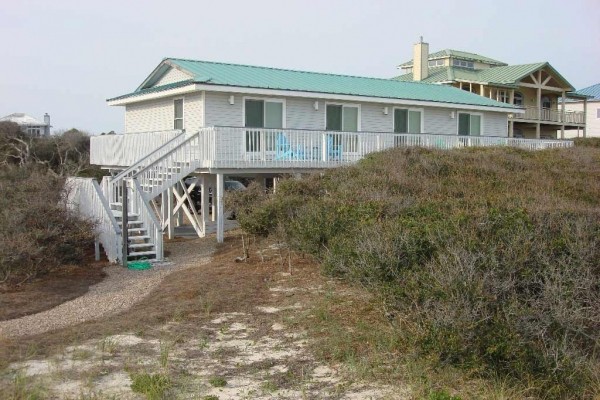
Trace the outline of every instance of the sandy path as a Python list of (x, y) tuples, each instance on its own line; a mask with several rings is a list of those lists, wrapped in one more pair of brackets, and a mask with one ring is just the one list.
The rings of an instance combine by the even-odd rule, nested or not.
[[(119, 313), (129, 308), (141, 300), (160, 284), (164, 277), (175, 271), (208, 263), (215, 247), (214, 238), (207, 238), (200, 241), (173, 243), (169, 245), (175, 256), (169, 260), (171, 263), (156, 266), (150, 270), (142, 271), (129, 270), (117, 265), (112, 265), (105, 269), (107, 276), (103, 281), (91, 287), (89, 291), (82, 296), (45, 311), (15, 319), (0, 322), (0, 338), (11, 338), (38, 334), (67, 327), (75, 324)], [(186, 251), (185, 247), (193, 246), (193, 251)]]

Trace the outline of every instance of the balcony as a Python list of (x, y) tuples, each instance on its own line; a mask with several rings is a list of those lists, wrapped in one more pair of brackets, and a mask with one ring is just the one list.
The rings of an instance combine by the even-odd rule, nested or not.
[(147, 165), (168, 158), (174, 163), (190, 163), (201, 169), (270, 169), (279, 171), (283, 169), (322, 169), (354, 163), (370, 153), (396, 147), (421, 147), (441, 149), (451, 149), (469, 147), (509, 146), (532, 150), (572, 147), (572, 141), (509, 138), (505, 137), (445, 135), (435, 134), (405, 134), (366, 132), (339, 132), (308, 130), (243, 128), (237, 127), (208, 127), (194, 133), (167, 132), (153, 132), (133, 134), (97, 136), (91, 138), (91, 163), (107, 167), (121, 168), (129, 166), (140, 160)]
[(560, 124), (570, 124), (581, 125), (585, 124), (585, 116), (584, 112), (572, 111), (565, 111), (563, 117), (561, 110), (542, 108), (532, 106), (524, 108), (525, 113), (521, 114), (514, 114), (513, 118), (516, 120), (523, 120), (555, 123)]

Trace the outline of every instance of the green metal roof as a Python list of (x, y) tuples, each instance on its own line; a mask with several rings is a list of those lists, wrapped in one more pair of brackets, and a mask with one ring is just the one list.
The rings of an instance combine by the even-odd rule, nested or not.
[[(428, 54), (428, 60), (432, 60), (450, 57), (469, 61), (473, 61), (485, 63), (493, 65), (502, 66), (508, 65), (506, 63), (488, 57), (473, 53), (456, 50), (449, 49), (445, 49), (440, 51)], [(413, 60), (411, 60), (399, 65), (401, 67), (407, 67), (413, 65)]]
[(596, 100), (600, 99), (600, 83), (593, 85), (576, 91), (575, 94), (588, 97), (593, 99)]
[[(211, 85), (310, 92), (318, 93), (412, 100), (512, 109), (511, 105), (499, 102), (452, 87), (440, 85), (415, 82), (404, 82), (388, 79), (353, 76), (311, 72), (205, 61), (169, 58), (162, 61), (189, 73), (193, 78), (185, 84), (193, 82)], [(169, 85), (148, 88), (143, 85), (137, 91), (108, 100), (117, 100), (141, 95), (154, 91), (167, 90)], [(156, 81), (151, 75), (145, 82)], [(165, 70), (159, 66), (155, 70)]]
[[(466, 81), (503, 86), (516, 87), (521, 79), (542, 68), (549, 69), (555, 77), (561, 81), (573, 91), (572, 85), (547, 62), (541, 62), (539, 63), (493, 67), (479, 70), (475, 70), (458, 67), (441, 67), (429, 68), (430, 74), (423, 82), (433, 83), (439, 83), (451, 81)], [(394, 80), (403, 81), (410, 81), (414, 78), (412, 72), (393, 78)]]

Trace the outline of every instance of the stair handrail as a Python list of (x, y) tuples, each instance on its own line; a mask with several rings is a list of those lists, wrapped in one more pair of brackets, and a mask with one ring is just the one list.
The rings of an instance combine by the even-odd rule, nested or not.
[(155, 246), (156, 253), (156, 257), (159, 261), (163, 259), (163, 248), (162, 225), (158, 219), (148, 200), (144, 195), (141, 187), (137, 179), (131, 178), (132, 184), (133, 182), (134, 194), (138, 200), (137, 204), (139, 205), (139, 215), (143, 223), (147, 226), (148, 234)]
[(188, 136), (184, 141), (180, 143), (168, 152), (169, 153), (164, 154), (159, 158), (155, 160), (151, 163), (143, 167), (132, 176), (134, 178), (146, 171), (150, 168), (154, 166), (158, 163), (162, 161), (163, 159), (179, 149), (198, 136), (199, 136), (200, 131), (198, 131)]
[[(97, 181), (92, 178), (76, 178), (72, 177), (67, 179), (67, 183), (72, 191), (76, 185), (79, 192), (79, 198), (76, 204), (69, 204), (70, 207), (76, 207), (78, 212), (88, 218), (94, 219), (97, 224), (98, 238), (99, 242), (103, 245), (106, 255), (110, 262), (121, 262), (121, 255), (119, 250), (122, 244), (122, 231), (116, 220), (105, 196)], [(81, 195), (83, 189), (87, 195), (85, 199), (81, 202)], [(85, 185), (91, 184), (91, 191), (89, 187), (85, 191)], [(94, 198), (89, 196), (96, 196)]]
[(125, 178), (141, 164), (149, 159), (159, 153), (168, 146), (172, 144), (180, 139), (185, 137), (185, 132), (180, 130), (180, 133), (157, 148), (142, 158), (137, 161), (126, 169), (122, 171), (110, 180), (117, 182)]

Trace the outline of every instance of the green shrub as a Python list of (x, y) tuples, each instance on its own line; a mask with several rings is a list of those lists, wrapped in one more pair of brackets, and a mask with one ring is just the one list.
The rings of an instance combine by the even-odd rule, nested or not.
[(41, 273), (47, 272), (60, 265), (82, 263), (86, 249), (91, 247), (94, 236), (92, 224), (71, 213), (66, 206), (63, 179), (33, 166), (25, 167), (2, 166), (0, 170), (0, 281), (17, 283), (32, 278)]
[(145, 395), (148, 400), (159, 400), (165, 398), (165, 393), (172, 385), (170, 378), (163, 374), (154, 374), (140, 373), (131, 375), (132, 385), (131, 383), (131, 389), (135, 392)]
[(269, 223), (261, 222), (261, 234), (280, 234), (294, 248), (312, 254), (321, 260), (325, 273), (358, 282), (382, 295), (400, 317), (398, 323), (398, 333), (417, 346), (417, 350), (437, 365), (453, 365), (484, 377), (499, 377), (531, 388), (537, 396), (551, 398), (586, 397), (599, 379), (600, 299), (600, 151), (589, 146), (569, 149), (531, 152), (509, 148), (438, 151), (419, 149), (393, 150), (371, 155), (357, 165), (282, 183), (275, 195), (262, 197), (241, 212), (240, 220), (253, 215), (269, 215)]

